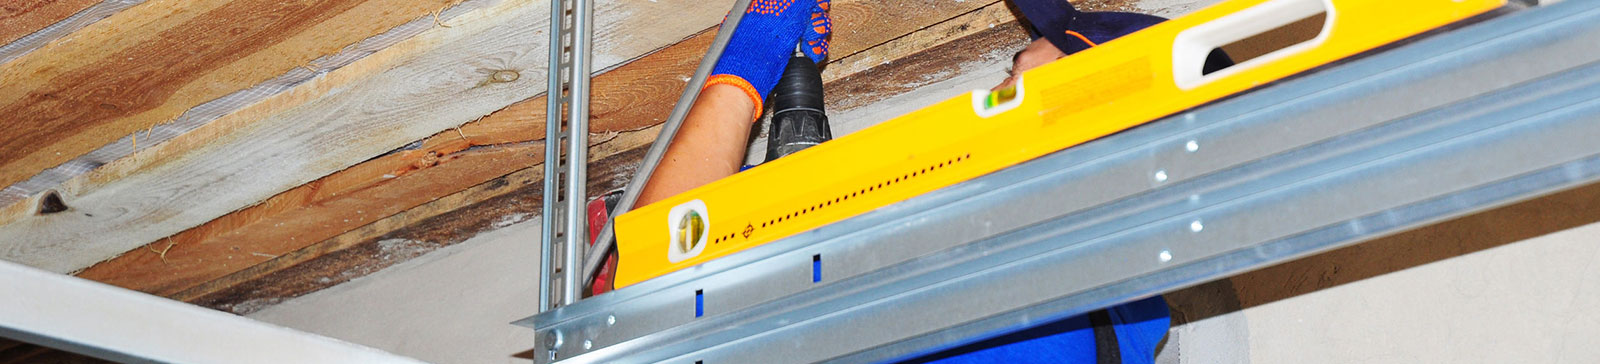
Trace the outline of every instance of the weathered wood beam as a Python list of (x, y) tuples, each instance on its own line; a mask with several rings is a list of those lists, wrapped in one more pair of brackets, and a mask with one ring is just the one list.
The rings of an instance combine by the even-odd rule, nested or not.
[(0, 186), (10, 185), (138, 131), (175, 118), (192, 107), (270, 79), (344, 47), (440, 9), (456, 0), (335, 0), (311, 2), (287, 2), (272, 0), (147, 1), (72, 33), (70, 42), (54, 42), (12, 61), (0, 73), (0, 115), (9, 115), (12, 128), (0, 138)]
[[(217, 219), (86, 269), (79, 276), (162, 295), (194, 296), (197, 284), (240, 272), (229, 280), (251, 279), (272, 269), (246, 266), (260, 262), (276, 268), (300, 263), (299, 258), (276, 258), (394, 214), (536, 164), (524, 158), (478, 156), (485, 150), (543, 139), (544, 97), (536, 97), (421, 141), (416, 149), (379, 157), (270, 198), (266, 202)], [(714, 34), (715, 28), (595, 77), (592, 130), (595, 143), (631, 148), (648, 143), (651, 137), (629, 139), (629, 134), (661, 123)], [(994, 0), (983, 2), (884, 2), (842, 1), (835, 3), (836, 31), (854, 33), (861, 29), (889, 30), (862, 33), (834, 44), (835, 53), (847, 59), (927, 26), (980, 8), (1005, 12)], [(623, 150), (598, 148), (590, 154), (597, 161)], [(921, 13), (919, 17), (895, 17), (901, 13)], [(438, 212), (460, 208), (457, 204)], [(204, 286), (219, 287), (215, 281)]]
[(4, 338), (0, 338), (0, 361), (4, 358), (6, 353), (12, 349), (15, 348), (26, 345), (28, 345), (24, 343)]
[[(247, 313), (266, 305), (340, 283), (402, 261), (394, 259), (371, 259), (378, 256), (387, 257), (400, 253), (412, 256), (467, 240), (478, 233), (537, 216), (540, 204), (540, 168), (521, 169), (508, 175), (314, 244), (292, 257), (286, 256), (198, 286), (172, 297), (238, 313)], [(878, 67), (835, 76), (828, 86), (830, 92), (847, 87), (863, 90), (853, 94), (830, 93), (830, 102), (857, 97), (883, 98), (910, 90), (902, 87), (872, 88), (852, 85), (922, 82), (935, 82), (961, 74), (964, 65), (997, 57), (1006, 58), (1027, 39), (1002, 5), (993, 4), (926, 27), (914, 33), (855, 52), (860, 57), (876, 57)], [(621, 133), (592, 149), (590, 196), (623, 186), (660, 129), (654, 127)], [(635, 106), (664, 114), (672, 107), (670, 94), (652, 103), (640, 103)], [(708, 39), (701, 41), (692, 55), (703, 50)], [(908, 42), (919, 42), (928, 48), (911, 47)]]
[(67, 18), (74, 14), (100, 2), (100, 0), (11, 0), (0, 6), (0, 45), (7, 44)]
[[(452, 26), (433, 29), (292, 90), (246, 108), (168, 142), (149, 148), (61, 185), (59, 193), (70, 210), (43, 215), (11, 207), (0, 218), (0, 248), (5, 258), (60, 272), (74, 271), (190, 228), (396, 148), (480, 117), (543, 90), (544, 30), (549, 10), (533, 0), (509, 0), (453, 18)], [(718, 21), (727, 4), (699, 1), (600, 3), (598, 22), (596, 68), (604, 68), (682, 39)]]
[[(245, 265), (259, 263), (281, 266), (300, 262), (292, 259), (271, 258), (317, 243), (380, 219), (542, 162), (542, 150), (524, 150), (522, 154), (508, 153), (507, 149), (543, 139), (543, 96), (517, 105), (540, 104), (536, 107), (512, 107), (421, 141), (417, 149), (381, 156), (270, 198), (266, 202), (217, 219), (86, 269), (78, 276), (165, 296), (245, 269)], [(692, 72), (697, 56), (709, 46), (712, 32), (699, 35), (594, 78), (596, 110), (595, 129), (626, 131), (629, 123), (660, 118), (648, 111), (671, 107), (671, 101), (656, 100), (657, 95), (674, 94), (683, 88), (681, 78)], [(592, 140), (597, 144), (615, 139), (617, 135), (604, 132)], [(611, 155), (599, 147), (590, 154), (597, 160)], [(217, 264), (230, 259), (246, 263)], [(156, 251), (166, 251), (165, 260), (160, 259)]]

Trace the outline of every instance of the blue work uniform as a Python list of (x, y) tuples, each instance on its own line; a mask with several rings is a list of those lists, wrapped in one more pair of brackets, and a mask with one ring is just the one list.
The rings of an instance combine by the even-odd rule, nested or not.
[[(905, 363), (1153, 363), (1155, 351), (1170, 326), (1169, 310), (1164, 298), (1157, 296), (1067, 318), (1008, 334), (904, 361)], [(1167, 20), (1160, 17), (1141, 14), (1113, 12), (1079, 12), (1065, 0), (1012, 0), (1028, 22), (1032, 39), (1045, 38), (1066, 54), (1070, 55)], [(1233, 65), (1232, 61), (1218, 49), (1207, 60), (1203, 72), (1209, 73)]]

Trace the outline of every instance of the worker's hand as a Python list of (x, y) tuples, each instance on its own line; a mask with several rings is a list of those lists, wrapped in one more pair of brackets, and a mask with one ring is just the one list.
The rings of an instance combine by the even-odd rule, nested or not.
[(755, 106), (755, 113), (759, 115), (765, 98), (777, 82), (797, 44), (803, 42), (801, 49), (810, 59), (819, 63), (826, 57), (828, 50), (828, 37), (831, 31), (831, 22), (828, 14), (829, 0), (752, 0), (749, 8), (742, 18), (727, 47), (706, 83), (708, 88), (714, 85), (728, 85), (740, 88), (751, 98)]
[(1045, 38), (1038, 38), (1031, 43), (1013, 57), (1013, 64), (1009, 71), (1008, 77), (1000, 84), (991, 88), (991, 92), (1012, 86), (1017, 78), (1024, 72), (1067, 56), (1067, 55)]

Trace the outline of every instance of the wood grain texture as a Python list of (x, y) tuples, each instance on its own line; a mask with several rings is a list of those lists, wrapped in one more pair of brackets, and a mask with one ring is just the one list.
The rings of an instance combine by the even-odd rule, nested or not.
[[(533, 159), (501, 152), (508, 146), (542, 140), (544, 133), (543, 95), (511, 107), (453, 129), (446, 130), (421, 141), (418, 148), (381, 156), (274, 196), (259, 204), (227, 215), (78, 272), (80, 277), (165, 296), (240, 271), (253, 264), (339, 235), (400, 212), (542, 162), (542, 151), (526, 151)], [(678, 93), (715, 33), (705, 30), (701, 34), (594, 78), (594, 124), (599, 132), (590, 140), (595, 145), (627, 137), (640, 119), (654, 120), (657, 125), (672, 101), (652, 100), (657, 95)], [(599, 160), (613, 154), (601, 147), (590, 152), (591, 159)]]
[[(160, 145), (144, 150), (62, 185), (59, 190), (71, 211), (44, 215), (13, 215), (0, 230), (0, 246), (6, 258), (58, 272), (70, 272), (190, 228), (396, 148), (485, 115), (543, 90), (543, 43), (547, 9), (529, 0), (514, 0), (458, 16), (449, 28), (436, 28), (268, 100), (256, 104)], [(625, 60), (677, 41), (720, 20), (719, 4), (684, 0), (680, 2), (611, 4), (598, 7), (597, 28), (633, 29), (635, 34), (618, 38), (597, 38), (596, 59)], [(513, 82), (496, 82), (495, 72), (516, 72)]]
[[(542, 167), (534, 167), (516, 172), (405, 212), (308, 247), (291, 256), (265, 263), (178, 294), (172, 298), (239, 314), (247, 314), (268, 305), (348, 281), (438, 249), (463, 242), (481, 232), (498, 229), (536, 217), (541, 207)], [(591, 165), (597, 167), (587, 191), (592, 195), (622, 187), (645, 152), (642, 148), (635, 148), (594, 161)], [(635, 139), (645, 139), (659, 132), (657, 127), (638, 132)]]
[(1028, 37), (1019, 23), (1012, 21), (981, 30), (960, 38), (959, 51), (935, 52), (939, 49), (949, 49), (952, 43), (947, 42), (925, 51), (919, 51), (886, 64), (827, 83), (824, 90), (826, 95), (852, 95), (849, 97), (829, 97), (826, 104), (829, 110), (848, 110), (868, 106), (897, 95), (971, 71), (966, 65), (976, 59), (999, 60), (1009, 60), (1015, 52), (1028, 44)]
[[(80, 277), (164, 296), (283, 255), (347, 231), (430, 201), (441, 195), (483, 183), (500, 175), (485, 170), (487, 166), (504, 164), (533, 165), (542, 162), (542, 144), (523, 143), (488, 147), (466, 151), (395, 158), (390, 160), (413, 160), (413, 164), (392, 166), (390, 171), (401, 175), (376, 181), (339, 179), (356, 174), (330, 176), (277, 195), (263, 203), (147, 245), (143, 248), (96, 265), (79, 273)], [(341, 214), (324, 213), (331, 210)], [(408, 151), (399, 154), (418, 154)]]
[(0, 6), (0, 45), (6, 44), (60, 21), (101, 1), (99, 0), (9, 0)]
[(847, 76), (856, 74), (871, 68), (883, 66), (898, 60), (910, 54), (920, 52), (981, 31), (1016, 21), (1015, 17), (1003, 1), (991, 1), (985, 2), (971, 1), (976, 4), (986, 4), (980, 8), (953, 17), (948, 20), (922, 28), (915, 32), (886, 41), (869, 48), (833, 58), (822, 75), (824, 82), (832, 82)]
[[(508, 189), (513, 183), (489, 183), (405, 212), (315, 245), (317, 253), (303, 255), (298, 259), (273, 262), (252, 267), (253, 275), (237, 274), (202, 285), (176, 297), (221, 310), (242, 313), (331, 286), (398, 262), (382, 258), (396, 251), (410, 254), (449, 246), (486, 231), (529, 218), (538, 213), (538, 168), (512, 173), (527, 179), (521, 189)], [(828, 82), (830, 109), (856, 97), (873, 98), (880, 106), (885, 99), (913, 90), (905, 84), (939, 82), (958, 75), (972, 64), (992, 64), (1024, 46), (1028, 40), (1013, 17), (988, 9), (970, 12), (924, 28), (912, 34), (857, 52), (891, 61), (839, 76)], [(591, 156), (612, 156), (591, 163), (591, 197), (623, 185), (631, 177), (650, 142), (659, 133), (659, 126), (632, 132), (621, 132), (614, 139), (591, 148)], [(458, 199), (454, 196), (493, 196), (486, 199)]]
[(47, 347), (25, 344), (10, 350), (0, 350), (0, 364), (104, 364), (113, 362)]
[[(219, 309), (241, 313), (330, 286), (396, 263), (388, 258), (399, 252), (410, 254), (455, 244), (479, 233), (533, 217), (538, 213), (538, 174), (536, 169), (512, 172), (529, 186), (517, 189), (506, 187), (517, 183), (487, 183), (407, 211), (314, 245), (292, 259), (276, 259), (201, 285), (173, 297)], [(857, 53), (884, 57), (894, 62), (853, 75), (848, 80), (831, 82), (829, 88), (845, 87), (839, 83), (884, 83), (907, 77), (921, 78), (920, 71), (958, 69), (971, 62), (991, 63), (992, 54), (1007, 54), (1024, 44), (1027, 38), (1013, 21), (989, 29), (988, 23), (996, 14), (973, 11), (927, 27), (913, 35), (896, 39), (931, 44), (928, 49), (883, 43)], [(659, 125), (645, 129), (620, 133), (591, 149), (590, 182), (589, 194), (593, 196), (624, 185), (633, 174), (645, 150), (659, 132)], [(634, 103), (636, 107), (665, 114), (673, 101), (658, 96), (650, 103)], [(865, 96), (882, 97), (908, 88), (869, 89)], [(653, 57), (675, 51), (671, 48), (618, 69), (657, 62)], [(830, 94), (830, 99), (848, 99), (858, 95)], [(602, 80), (613, 72), (596, 79), (597, 90), (602, 88)], [(945, 78), (956, 76), (956, 72), (937, 72)], [(959, 27), (972, 31), (945, 32)], [(672, 48), (681, 47), (695, 41), (691, 39)], [(482, 198), (461, 198), (456, 196), (478, 196)], [(932, 30), (941, 35), (923, 34)], [(694, 46), (703, 51), (704, 44)]]
[[(455, 129), (446, 130), (422, 141), (418, 149), (382, 156), (273, 197), (263, 203), (217, 219), (84, 270), (79, 276), (152, 293), (164, 295), (242, 270), (246, 266), (334, 236), (420, 204), (462, 190), (488, 178), (505, 175), (531, 165), (518, 159), (480, 160), (470, 176), (451, 178), (448, 174), (432, 173), (426, 178), (411, 178), (410, 173), (452, 163), (455, 153), (471, 148), (540, 140), (543, 134), (544, 98), (540, 96), (513, 105)], [(594, 78), (592, 142), (621, 141), (633, 132), (661, 124), (714, 35), (714, 26), (686, 40), (610, 70)], [(841, 1), (835, 7), (843, 17), (835, 29), (888, 28), (902, 33), (882, 32), (834, 47), (839, 54), (863, 52), (856, 47), (875, 48), (945, 19), (974, 13), (969, 9), (986, 3), (976, 1), (958, 6), (931, 4), (936, 11), (923, 12), (916, 23), (878, 15), (902, 10), (907, 5), (879, 2)], [(607, 143), (629, 149), (648, 143), (651, 139), (638, 139), (629, 143)], [(595, 161), (610, 154), (598, 149), (590, 152)], [(990, 9), (999, 1), (988, 1)]]
[[(666, 48), (645, 60), (634, 61), (604, 74), (595, 80), (591, 109), (591, 133), (598, 134), (636, 130), (664, 122), (678, 95), (714, 36), (714, 27), (681, 44)], [(875, 64), (840, 67), (840, 60), (862, 58), (855, 54), (912, 34), (921, 34), (924, 27), (945, 22), (952, 18), (1000, 4), (1000, 0), (942, 1), (933, 0), (893, 1), (838, 0), (831, 5), (834, 30), (829, 64), (824, 72), (825, 80), (837, 79), (840, 75), (858, 72)], [(536, 98), (514, 104), (487, 117), (483, 122), (514, 119), (542, 122), (545, 105), (544, 99)], [(463, 129), (473, 129), (476, 123), (464, 125)], [(659, 108), (666, 100), (665, 109)], [(875, 63), (883, 60), (871, 58)]]
[[(255, 309), (252, 302), (268, 302), (301, 294), (356, 278), (440, 247), (464, 240), (479, 231), (496, 228), (527, 219), (536, 214), (543, 170), (541, 164), (521, 169), (361, 226), (291, 252), (171, 294), (162, 294), (174, 299), (203, 304), (243, 314)], [(635, 151), (637, 145), (647, 145), (659, 132), (659, 126), (639, 131), (620, 133), (591, 149), (591, 156), (598, 166), (629, 161), (636, 164), (639, 156), (621, 154)], [(621, 187), (632, 172), (631, 167), (601, 169), (590, 181), (590, 196)], [(506, 200), (504, 196), (515, 192), (525, 194), (510, 199), (518, 201), (494, 210), (504, 212), (471, 214), (476, 220), (464, 222), (466, 215), (449, 218), (440, 217), (448, 213), (454, 216), (464, 207), (483, 204), (492, 199)], [(455, 239), (392, 241), (388, 248), (373, 246), (383, 240), (400, 239), (394, 236), (401, 230), (430, 231), (436, 236), (451, 236)], [(414, 227), (429, 221), (449, 233)], [(372, 254), (345, 252), (354, 248), (379, 252)], [(267, 292), (294, 292), (286, 297)], [(527, 146), (532, 150), (542, 150), (542, 144)], [(493, 223), (486, 223), (485, 217), (491, 215)], [(624, 150), (617, 146), (627, 146), (634, 149)], [(505, 164), (484, 163), (493, 167)], [(285, 284), (300, 288), (284, 288)]]
[(157, 1), (140, 4), (73, 33), (68, 40), (55, 42), (10, 62), (0, 75), (0, 114), (13, 116), (11, 132), (0, 136), (0, 185), (9, 185), (130, 134), (176, 117), (189, 108), (269, 79), (346, 46), (442, 8), (453, 0), (332, 0), (308, 2), (288, 2), (273, 0), (201, 0), (177, 2)]

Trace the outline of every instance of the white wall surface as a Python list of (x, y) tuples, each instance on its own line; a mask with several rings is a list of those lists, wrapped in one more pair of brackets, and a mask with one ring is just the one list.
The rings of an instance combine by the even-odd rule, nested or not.
[(529, 221), (491, 232), (350, 282), (284, 302), (249, 315), (253, 318), (361, 344), (435, 363), (528, 363), (532, 360), (512, 357), (535, 347), (533, 330), (514, 326), (510, 322), (532, 315), (536, 310), (536, 285), (539, 219)]

